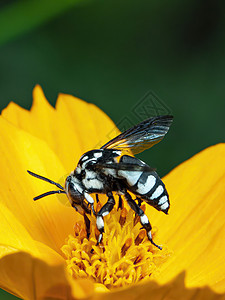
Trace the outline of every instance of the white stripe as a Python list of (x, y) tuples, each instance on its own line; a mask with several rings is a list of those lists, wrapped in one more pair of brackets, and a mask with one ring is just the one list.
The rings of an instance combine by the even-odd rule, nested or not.
[(147, 234), (149, 239), (152, 240), (152, 235), (150, 230)]
[(97, 158), (101, 157), (102, 156), (102, 152), (100, 153), (94, 153), (94, 157)]
[(161, 204), (161, 209), (164, 210), (168, 208), (169, 207), (169, 203), (167, 202), (165, 202), (162, 206)]
[(71, 183), (73, 186), (75, 190), (76, 190), (81, 194), (83, 194), (83, 190), (81, 186), (80, 187), (80, 182), (75, 176), (71, 176)]
[(94, 203), (94, 199), (87, 193), (85, 191), (84, 196), (88, 202), (88, 203), (93, 204)]
[(146, 215), (145, 214), (141, 216), (140, 215), (140, 220), (142, 225), (145, 225), (149, 223), (149, 221)]
[(143, 172), (137, 171), (128, 171), (120, 170), (119, 172), (118, 170), (118, 175), (123, 178), (125, 178), (130, 186), (131, 186), (135, 185), (138, 180), (140, 177), (142, 173)]
[(117, 156), (121, 155), (122, 152), (118, 150), (112, 152), (116, 154), (119, 155)]
[(115, 169), (105, 168), (103, 168), (102, 171), (104, 174), (113, 176), (114, 178), (118, 178), (117, 173)]
[(89, 159), (83, 162), (82, 163), (82, 169), (85, 169), (86, 165), (90, 162), (92, 161), (95, 162), (98, 160), (95, 158), (91, 158), (93, 159)]
[(161, 205), (165, 203), (166, 201), (167, 203), (168, 197), (166, 196), (164, 196), (160, 198), (158, 204), (159, 205)]
[(104, 228), (104, 222), (102, 217), (101, 216), (97, 216), (96, 223), (96, 225), (99, 230)]
[(86, 178), (82, 180), (82, 182), (85, 187), (85, 189), (90, 190), (88, 189), (93, 189), (102, 190), (104, 186), (104, 184), (102, 182), (95, 178), (95, 179), (90, 178)]
[(151, 196), (150, 198), (153, 199), (157, 198), (163, 193), (164, 189), (162, 185), (159, 185)]
[(86, 155), (86, 157), (85, 155), (82, 159), (82, 161), (88, 160), (87, 159), (90, 157)]
[(145, 194), (149, 192), (152, 189), (156, 182), (156, 178), (152, 175), (149, 175), (145, 183), (146, 184), (143, 184), (139, 182), (138, 183), (138, 187), (137, 192), (141, 194)]
[(78, 165), (75, 170), (76, 173), (79, 174), (81, 173), (81, 169)]
[(107, 212), (102, 213), (102, 217), (104, 217), (109, 214), (109, 211), (105, 211)]

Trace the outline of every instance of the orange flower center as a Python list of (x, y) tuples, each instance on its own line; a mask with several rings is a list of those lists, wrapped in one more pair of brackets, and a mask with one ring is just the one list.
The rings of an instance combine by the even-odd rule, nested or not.
[[(86, 231), (84, 221), (77, 222), (74, 227), (75, 233), (67, 238), (66, 244), (61, 249), (66, 258), (67, 268), (69, 274), (75, 278), (88, 278), (97, 283), (102, 283), (108, 288), (120, 287), (132, 284), (149, 277), (156, 272), (160, 272), (160, 267), (164, 261), (168, 260), (170, 253), (165, 245), (162, 251), (153, 246), (147, 238), (145, 230), (140, 228), (139, 217), (135, 216), (132, 210), (127, 211), (126, 207), (118, 210), (113, 209), (111, 213), (104, 218), (105, 228), (105, 232), (103, 236), (103, 242), (98, 246), (96, 246), (99, 233), (95, 224), (95, 217), (89, 216), (91, 223), (91, 233), (89, 239), (86, 238)], [(153, 228), (152, 232), (154, 237), (157, 229)], [(145, 211), (145, 204), (140, 207)]]

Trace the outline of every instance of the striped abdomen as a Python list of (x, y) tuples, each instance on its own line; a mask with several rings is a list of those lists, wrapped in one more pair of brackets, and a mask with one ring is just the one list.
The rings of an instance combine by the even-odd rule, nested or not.
[[(118, 172), (118, 176), (124, 179), (128, 190), (135, 194), (150, 205), (154, 207), (158, 210), (162, 211), (167, 214), (170, 206), (169, 197), (164, 184), (155, 171), (134, 171), (120, 170)], [(125, 155), (121, 157), (120, 162), (125, 163), (134, 164), (140, 166), (148, 166), (140, 160), (134, 157)]]

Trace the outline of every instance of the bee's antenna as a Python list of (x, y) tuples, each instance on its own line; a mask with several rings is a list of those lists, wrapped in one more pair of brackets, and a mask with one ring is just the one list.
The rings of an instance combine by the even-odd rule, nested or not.
[[(64, 189), (60, 184), (53, 181), (47, 178), (32, 172), (28, 170), (27, 171), (28, 173), (33, 176), (37, 178), (45, 181), (56, 186), (60, 189), (64, 191)], [(55, 192), (57, 192), (56, 190)]]
[(37, 196), (33, 198), (34, 201), (38, 200), (46, 196), (54, 194), (60, 194), (64, 193), (64, 194), (66, 193), (64, 189), (60, 184), (53, 181), (47, 178), (32, 172), (28, 170), (27, 171), (28, 173), (33, 176), (37, 178), (45, 181), (58, 187), (61, 190), (51, 191), (47, 192)]
[(54, 194), (59, 194), (64, 193), (64, 194), (67, 192), (60, 190), (56, 190), (58, 191), (50, 191), (42, 194), (33, 198), (34, 201), (38, 200), (46, 196)]

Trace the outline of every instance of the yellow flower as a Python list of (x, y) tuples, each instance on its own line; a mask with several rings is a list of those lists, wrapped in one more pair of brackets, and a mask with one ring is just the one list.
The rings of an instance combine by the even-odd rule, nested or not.
[[(97, 299), (177, 299), (225, 299), (225, 191), (225, 145), (221, 144), (208, 148), (176, 168), (164, 178), (171, 200), (171, 208), (168, 217), (146, 205), (146, 213), (155, 227), (154, 234), (157, 243), (164, 243), (163, 252), (150, 245), (130, 211), (125, 208), (113, 211), (105, 220), (106, 230), (104, 237), (104, 247), (95, 247), (96, 236), (94, 221), (91, 216), (92, 230), (89, 242), (85, 237), (82, 218), (73, 208), (63, 205), (55, 195), (36, 202), (32, 201), (33, 197), (46, 191), (49, 187), (47, 183), (34, 179), (26, 173), (27, 169), (57, 181), (74, 169), (79, 158), (83, 153), (105, 143), (117, 133), (111, 120), (97, 107), (69, 95), (60, 94), (55, 109), (48, 103), (40, 87), (36, 86), (33, 93), (34, 101), (31, 111), (26, 111), (12, 102), (3, 112), (0, 121), (0, 132), (1, 136), (0, 151), (1, 172), (0, 189), (0, 218), (1, 222), (0, 239), (0, 287), (24, 299), (78, 299), (82, 298)], [(61, 195), (62, 202), (66, 195)]]

